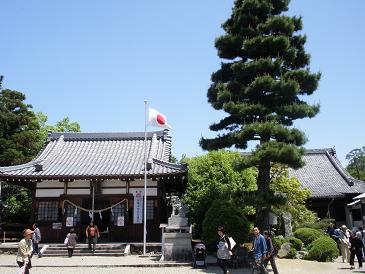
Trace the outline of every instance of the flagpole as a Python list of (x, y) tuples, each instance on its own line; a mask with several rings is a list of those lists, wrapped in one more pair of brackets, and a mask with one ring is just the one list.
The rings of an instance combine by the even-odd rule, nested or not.
[(147, 101), (144, 101), (145, 105), (145, 126), (144, 145), (144, 212), (143, 217), (144, 215), (143, 243), (143, 255), (146, 255), (146, 233), (147, 235), (146, 222), (147, 218), (146, 217), (146, 213), (147, 193)]

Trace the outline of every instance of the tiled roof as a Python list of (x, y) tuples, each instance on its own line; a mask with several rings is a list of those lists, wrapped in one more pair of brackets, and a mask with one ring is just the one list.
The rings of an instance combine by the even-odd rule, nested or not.
[[(0, 179), (61, 179), (104, 178), (142, 178), (144, 175), (144, 132), (132, 132), (130, 133), (52, 133), (49, 135), (44, 148), (38, 156), (30, 162), (22, 165), (6, 167), (0, 167)], [(171, 151), (171, 138), (166, 131), (147, 132), (147, 173), (148, 177), (156, 177), (182, 175), (187, 172), (187, 167), (184, 165), (169, 163)]]
[(306, 150), (305, 155), (302, 157), (306, 164), (305, 166), (297, 170), (289, 169), (289, 177), (296, 177), (301, 183), (303, 188), (308, 188), (312, 193), (312, 198), (328, 198), (343, 197), (347, 194), (360, 194), (365, 192), (365, 182), (356, 179), (350, 176), (338, 160), (334, 149), (329, 148), (327, 149), (318, 149)]

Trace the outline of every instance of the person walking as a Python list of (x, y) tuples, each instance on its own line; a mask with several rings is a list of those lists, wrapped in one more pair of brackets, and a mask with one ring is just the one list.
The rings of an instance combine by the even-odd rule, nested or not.
[(223, 226), (219, 226), (217, 231), (219, 236), (217, 247), (218, 247), (217, 254), (217, 262), (219, 266), (223, 271), (223, 274), (225, 274), (229, 273), (228, 268), (228, 262), (232, 255), (231, 246), (229, 238), (226, 234), (225, 236), (225, 231)]
[(92, 251), (95, 252), (95, 250), (98, 238), (100, 237), (100, 234), (98, 229), (96, 225), (95, 226), (92, 220), (86, 229), (86, 236), (88, 240), (89, 250), (91, 250), (91, 244), (93, 244), (93, 248)]
[(356, 255), (358, 262), (360, 271), (362, 268), (362, 258), (363, 260), (362, 251), (363, 245), (361, 232), (359, 231), (357, 232), (351, 232), (351, 236), (349, 240), (351, 245), (350, 252), (351, 252), (350, 259), (350, 266), (352, 270), (354, 267), (354, 259)]
[(40, 259), (42, 255), (39, 249), (39, 243), (41, 240), (41, 233), (39, 228), (38, 227), (37, 223), (34, 223), (32, 227), (34, 233), (32, 235), (33, 250), (33, 254), (37, 254)]
[(255, 263), (259, 268), (261, 272), (261, 273), (268, 274), (268, 272), (265, 266), (264, 267), (264, 262), (266, 258), (267, 252), (267, 247), (266, 242), (264, 236), (260, 235), (260, 230), (256, 226), (253, 230), (255, 238), (254, 239), (254, 245), (253, 243), (254, 251)]
[(31, 261), (30, 259), (33, 253), (32, 236), (34, 232), (30, 229), (25, 229), (23, 232), (23, 239), (19, 242), (18, 246), (18, 250), (16, 260), (19, 267), (23, 267), (25, 264), (25, 269), (24, 274), (29, 274), (29, 270), (32, 266), (31, 265)]
[(264, 237), (266, 242), (267, 250), (267, 254), (264, 263), (265, 268), (267, 268), (268, 262), (270, 262), (272, 270), (273, 270), (274, 274), (278, 274), (278, 272), (274, 256), (275, 256), (275, 253), (274, 248), (272, 242), (272, 240), (268, 231), (264, 231)]
[(69, 234), (67, 236), (68, 240), (67, 243), (68, 257), (72, 257), (74, 249), (76, 246), (78, 237), (77, 236), (75, 232), (74, 228), (71, 228)]
[(350, 260), (350, 250), (349, 248), (350, 244), (349, 240), (350, 236), (350, 232), (346, 226), (347, 225), (342, 225), (340, 230), (339, 232), (339, 236), (338, 236), (340, 243), (340, 247), (341, 251), (342, 259), (344, 263), (348, 263)]

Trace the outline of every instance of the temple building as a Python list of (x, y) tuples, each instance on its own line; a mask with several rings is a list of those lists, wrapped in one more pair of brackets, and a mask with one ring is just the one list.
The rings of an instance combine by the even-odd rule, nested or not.
[(143, 211), (145, 154), (147, 159), (147, 210), (146, 214), (147, 222), (147, 241), (160, 241), (161, 233), (159, 227), (160, 223), (167, 222), (167, 209), (166, 198), (172, 193), (180, 192), (186, 187), (187, 166), (170, 162), (172, 141), (167, 129), (163, 131), (147, 132), (146, 148), (144, 140), (145, 132), (119, 133), (50, 133), (43, 149), (35, 159), (25, 164), (7, 167), (0, 167), (0, 181), (7, 182), (33, 189), (33, 214), (32, 219), (37, 222), (41, 230), (44, 242), (63, 242), (64, 237), (71, 227), (75, 228), (77, 234), (83, 239), (85, 235), (85, 228), (93, 218), (101, 233), (103, 242), (141, 242), (143, 238)]
[(335, 150), (331, 148), (325, 149), (314, 149), (306, 150), (304, 157), (305, 166), (297, 170), (289, 169), (289, 176), (297, 178), (301, 183), (302, 187), (307, 188), (311, 191), (311, 197), (308, 202), (308, 207), (315, 212), (319, 218), (334, 218), (337, 226), (344, 224), (351, 228), (363, 225), (363, 216), (365, 213), (361, 213), (361, 208), (360, 201), (354, 201), (353, 198), (361, 194), (365, 193), (365, 182), (352, 177), (341, 164), (337, 158)]

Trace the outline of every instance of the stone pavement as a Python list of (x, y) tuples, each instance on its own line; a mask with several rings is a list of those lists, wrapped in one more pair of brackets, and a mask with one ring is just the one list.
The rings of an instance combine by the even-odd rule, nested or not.
[[(141, 273), (152, 274), (156, 273), (160, 274), (164, 273), (168, 274), (198, 273), (222, 273), (218, 266), (208, 265), (207, 269), (193, 269), (190, 263), (167, 262), (160, 263), (157, 257), (141, 257), (137, 256), (117, 257), (106, 257), (94, 256), (92, 257), (59, 257), (33, 258), (32, 263), (34, 267), (30, 270), (31, 274), (65, 274), (72, 273), (89, 274), (132, 273)], [(365, 270), (359, 271), (358, 269), (350, 270), (349, 265), (345, 264), (338, 260), (332, 263), (322, 263), (309, 261), (297, 260), (278, 259), (277, 263), (280, 274), (306, 274), (310, 273), (317, 274), (336, 274), (359, 273), (365, 273)], [(14, 274), (17, 269), (14, 255), (0, 255), (0, 274)], [(230, 273), (235, 274), (240, 274), (251, 273), (249, 269), (245, 268), (231, 269)], [(214, 258), (209, 258), (207, 263), (213, 263)]]

